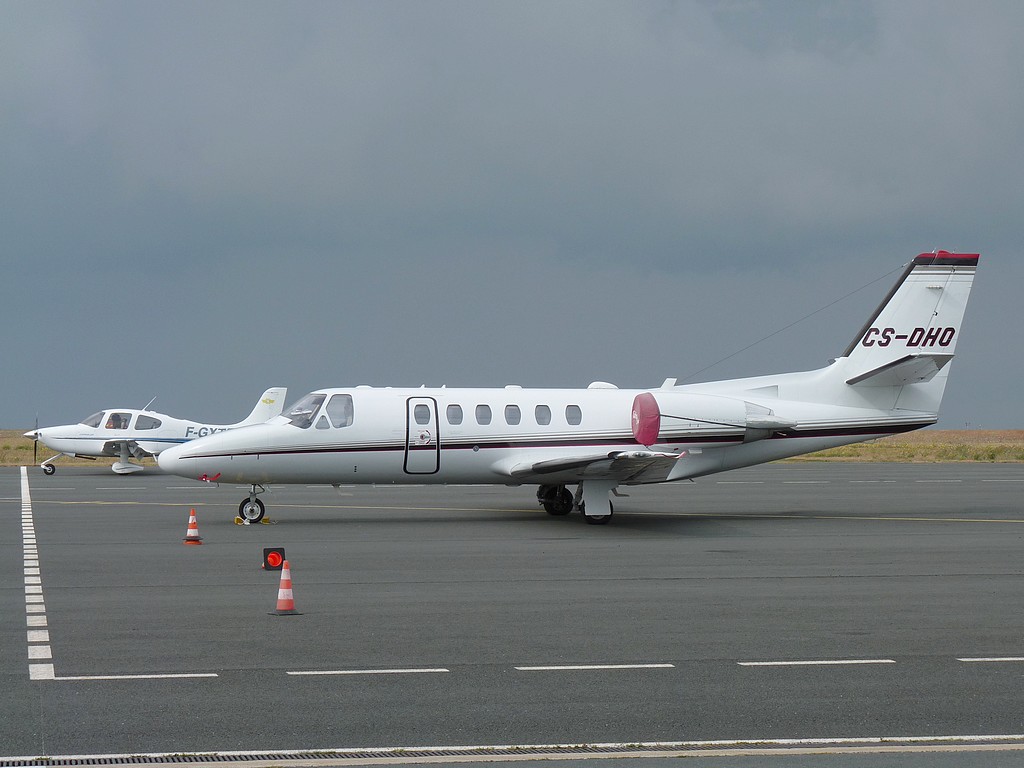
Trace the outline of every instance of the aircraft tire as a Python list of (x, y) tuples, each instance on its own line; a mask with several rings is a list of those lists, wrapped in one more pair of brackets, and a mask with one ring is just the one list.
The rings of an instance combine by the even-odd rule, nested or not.
[(262, 520), (265, 514), (265, 506), (261, 500), (257, 499), (251, 500), (247, 498), (240, 503), (238, 510), (239, 517), (251, 523), (256, 523)]
[(44, 464), (40, 466), (45, 475), (51, 475), (55, 474), (56, 470), (55, 466), (51, 464)]
[(568, 514), (572, 511), (573, 505), (573, 497), (570, 491), (564, 486), (543, 486), (539, 491), (538, 495), (545, 510), (549, 515), (558, 516), (563, 516)]
[(585, 513), (585, 507), (582, 501), (579, 507), (586, 523), (593, 525), (605, 525), (611, 522), (614, 511), (613, 504), (609, 501), (609, 514), (597, 516), (587, 516)]

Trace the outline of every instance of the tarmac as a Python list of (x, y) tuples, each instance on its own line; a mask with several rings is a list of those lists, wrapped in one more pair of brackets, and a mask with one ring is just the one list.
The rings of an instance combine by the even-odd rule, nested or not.
[[(195, 752), (252, 765), (558, 760), (641, 766), (685, 758), (688, 765), (858, 765), (1017, 765), (1024, 749), (1024, 605), (1024, 465), (781, 463), (678, 484), (625, 488), (610, 526), (586, 526), (578, 515), (551, 518), (536, 504), (534, 487), (274, 487), (264, 495), (269, 525), (236, 526), (234, 516), (247, 488), (191, 482), (150, 470), (130, 476), (115, 476), (106, 468), (0, 469), (0, 551), (3, 555), (0, 636), (0, 767), (38, 757), (108, 756), (167, 764)], [(298, 615), (275, 616), (281, 573), (262, 569), (263, 547), (285, 547)], [(192, 509), (203, 544), (183, 545)]]

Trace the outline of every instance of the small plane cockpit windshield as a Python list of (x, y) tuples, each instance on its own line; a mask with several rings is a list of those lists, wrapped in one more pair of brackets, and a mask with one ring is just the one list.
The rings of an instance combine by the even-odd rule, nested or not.
[(103, 410), (92, 415), (80, 422), (82, 425), (93, 428), (98, 428), (102, 420), (104, 414)]
[(325, 399), (326, 395), (319, 393), (311, 393), (302, 398), (286, 412), (282, 415), (293, 425), (302, 429), (308, 428), (312, 423), (317, 412)]

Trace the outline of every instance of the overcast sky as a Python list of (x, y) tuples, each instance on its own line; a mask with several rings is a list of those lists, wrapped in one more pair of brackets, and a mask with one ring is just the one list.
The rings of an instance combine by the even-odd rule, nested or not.
[[(0, 292), (1, 428), (74, 422), (103, 407), (145, 406), (177, 416), (224, 423), (242, 419), (265, 387), (289, 386), (289, 403), (313, 388), (344, 385), (585, 386), (595, 378), (627, 386), (657, 386), (666, 376), (704, 380), (817, 368), (842, 352), (910, 258), (937, 248), (981, 253), (980, 267), (944, 402), (940, 427), (1024, 428), (1021, 299), (1024, 202), (1024, 4), (1017, 2), (800, 2), (741, 0), (693, 2), (171, 2), (7, 2), (0, 3)], [(721, 363), (714, 363), (809, 315), (803, 322)]]

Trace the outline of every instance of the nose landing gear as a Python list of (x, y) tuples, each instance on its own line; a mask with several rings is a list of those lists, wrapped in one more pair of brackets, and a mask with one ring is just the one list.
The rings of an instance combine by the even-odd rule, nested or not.
[(244, 524), (258, 523), (262, 520), (265, 514), (265, 506), (263, 502), (257, 498), (257, 494), (265, 492), (265, 488), (261, 485), (257, 484), (253, 484), (248, 497), (241, 502), (238, 509), (238, 517), (242, 520)]

